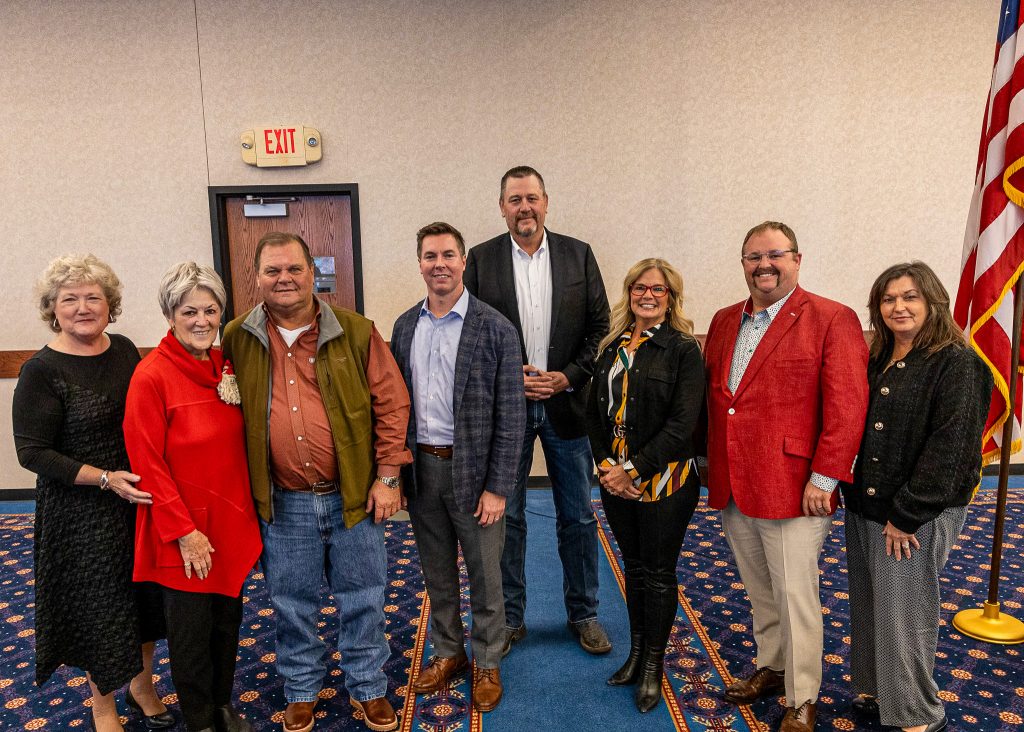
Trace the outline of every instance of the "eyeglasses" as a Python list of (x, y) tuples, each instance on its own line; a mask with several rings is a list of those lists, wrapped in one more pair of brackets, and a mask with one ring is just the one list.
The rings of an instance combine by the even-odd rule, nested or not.
[(791, 253), (795, 253), (796, 249), (788, 249), (786, 250), (772, 250), (765, 253), (749, 253), (741, 256), (742, 260), (750, 264), (759, 264), (763, 258), (767, 257), (770, 262), (774, 262), (778, 261), (786, 255)]
[(630, 287), (630, 291), (633, 296), (640, 297), (644, 296), (647, 291), (650, 291), (655, 298), (660, 298), (666, 296), (670, 290), (666, 286), (660, 285), (656, 285), (650, 286), (637, 283)]

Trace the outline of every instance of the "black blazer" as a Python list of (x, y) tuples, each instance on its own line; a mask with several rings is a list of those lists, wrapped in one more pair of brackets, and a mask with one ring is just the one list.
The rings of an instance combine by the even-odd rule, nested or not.
[[(637, 349), (629, 376), (628, 404), (626, 414), (626, 441), (630, 459), (642, 480), (649, 480), (671, 461), (684, 461), (695, 456), (693, 437), (704, 402), (705, 384), (704, 366), (698, 341), (673, 329), (666, 323)], [(611, 455), (613, 419), (609, 417), (608, 374), (614, 362), (618, 341), (609, 345), (598, 358), (588, 400), (587, 427), (595, 462), (599, 464)]]
[[(586, 387), (589, 383), (598, 346), (609, 327), (609, 307), (601, 274), (590, 245), (577, 239), (547, 231), (552, 277), (552, 317), (547, 369), (564, 373), (573, 389), (553, 396), (545, 404), (547, 417), (561, 439), (573, 439), (585, 436)], [(516, 296), (512, 259), (512, 241), (509, 232), (469, 249), (463, 283), (471, 293), (500, 312), (515, 326), (519, 336), (524, 365), (527, 361)]]
[(852, 484), (840, 483), (847, 508), (881, 525), (890, 522), (899, 530), (912, 534), (947, 508), (968, 505), (980, 480), (982, 438), (994, 380), (987, 365), (969, 348), (947, 347), (931, 355), (913, 349), (901, 363), (883, 371), (890, 354), (869, 363), (870, 400), (864, 433)]

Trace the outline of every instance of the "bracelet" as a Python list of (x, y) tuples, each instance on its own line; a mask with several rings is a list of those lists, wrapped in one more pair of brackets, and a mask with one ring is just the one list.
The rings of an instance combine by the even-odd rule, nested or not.
[(98, 485), (101, 490), (108, 490), (110, 486), (109, 485), (109, 480), (108, 471), (104, 470), (99, 477), (99, 481)]
[(395, 476), (377, 476), (376, 481), (381, 483), (389, 488), (394, 489), (398, 489), (400, 486), (400, 478)]

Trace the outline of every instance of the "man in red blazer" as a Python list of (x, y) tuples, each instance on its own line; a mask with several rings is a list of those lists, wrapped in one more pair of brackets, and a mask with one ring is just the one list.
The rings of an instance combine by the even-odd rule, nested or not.
[(868, 354), (859, 319), (850, 308), (802, 290), (797, 284), (801, 259), (793, 229), (780, 222), (764, 222), (749, 231), (741, 248), (743, 268), (751, 298), (719, 311), (712, 320), (705, 346), (708, 392), (708, 467), (709, 505), (722, 511), (723, 528), (751, 602), (758, 668), (755, 673), (728, 686), (725, 699), (741, 705), (784, 691), (788, 707), (780, 729), (784, 732), (807, 732), (814, 728), (822, 672), (823, 628), (818, 581), (818, 559), (837, 501), (836, 482), (850, 480), (862, 433), (868, 402), (866, 369)]

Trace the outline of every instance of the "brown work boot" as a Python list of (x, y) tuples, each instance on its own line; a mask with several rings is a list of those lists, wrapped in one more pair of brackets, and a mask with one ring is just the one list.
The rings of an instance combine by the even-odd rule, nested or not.
[(310, 732), (314, 726), (313, 711), (317, 702), (315, 700), (311, 702), (296, 702), (288, 703), (286, 708), (282, 725), (283, 732)]
[(788, 707), (778, 732), (811, 732), (814, 730), (816, 718), (816, 702), (806, 701), (798, 707)]
[(411, 690), (416, 694), (428, 694), (436, 692), (445, 686), (450, 679), (465, 672), (469, 666), (468, 658), (464, 655), (451, 658), (447, 658), (435, 656), (431, 658), (427, 666), (420, 671), (415, 680), (411, 685)]
[(734, 704), (750, 704), (757, 700), (774, 694), (779, 695), (784, 693), (785, 685), (784, 672), (765, 667), (758, 669), (749, 679), (739, 679), (728, 687), (723, 695), (725, 700)]
[(366, 726), (374, 732), (389, 732), (397, 728), (398, 722), (394, 709), (385, 696), (362, 702), (350, 697), (351, 705), (363, 713)]
[(475, 708), (481, 712), (489, 712), (498, 706), (503, 694), (503, 688), (500, 676), (500, 670), (496, 668), (483, 669), (477, 668), (474, 674), (472, 693), (472, 701)]

